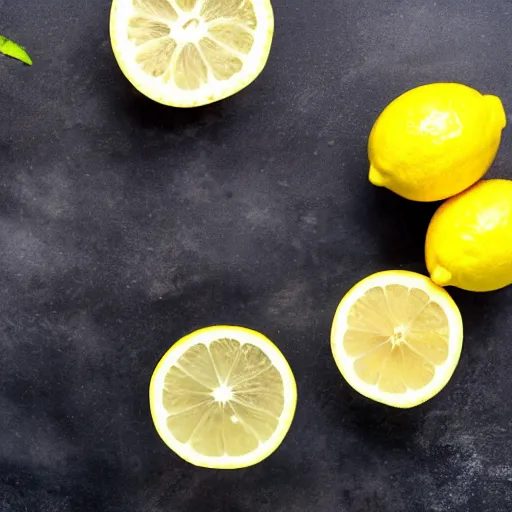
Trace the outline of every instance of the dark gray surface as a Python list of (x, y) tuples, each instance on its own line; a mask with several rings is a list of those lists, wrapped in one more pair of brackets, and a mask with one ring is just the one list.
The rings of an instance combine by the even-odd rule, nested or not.
[[(111, 52), (108, 34), (109, 2), (102, 0), (0, 0), (0, 32), (26, 45), (35, 61), (33, 69), (0, 57), (0, 511), (191, 512), (333, 512), (510, 511), (512, 507), (512, 381), (511, 320), (512, 289), (481, 295), (453, 292), (464, 316), (466, 331), (464, 354), (452, 381), (438, 397), (416, 410), (398, 411), (372, 403), (352, 392), (339, 376), (329, 352), (329, 326), (338, 301), (353, 283), (375, 271), (397, 267), (425, 272), (422, 246), (426, 226), (435, 206), (410, 203), (367, 183), (366, 139), (376, 115), (396, 94), (429, 81), (458, 81), (501, 96), (508, 112), (512, 112), (512, 3), (508, 0), (419, 1), (375, 0), (275, 1), (277, 33), (268, 65), (256, 83), (230, 100), (191, 112), (163, 108), (138, 95), (120, 73)], [(148, 410), (147, 387), (154, 365), (173, 341), (195, 328), (224, 321), (264, 331), (283, 350), (296, 374), (300, 394), (296, 418), (283, 445), (271, 458), (255, 467), (233, 472), (218, 472), (190, 467), (167, 450), (154, 431)], [(508, 128), (491, 175), (512, 178), (512, 130)]]

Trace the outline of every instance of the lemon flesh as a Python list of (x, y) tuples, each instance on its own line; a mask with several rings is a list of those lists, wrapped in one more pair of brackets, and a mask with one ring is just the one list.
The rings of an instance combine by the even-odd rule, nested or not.
[(282, 442), (291, 424), (295, 411), (297, 396), (295, 380), (288, 364), (281, 352), (263, 335), (245, 328), (228, 326), (216, 326), (197, 331), (187, 336), (174, 345), (164, 356), (154, 371), (150, 386), (150, 401), (153, 420), (158, 433), (166, 444), (181, 457), (194, 465), (222, 469), (232, 469), (253, 465), (268, 457)]
[(463, 331), (461, 316), (456, 305), (447, 293), (424, 276), (415, 273), (402, 271), (388, 271), (375, 274), (363, 280), (350, 290), (339, 304), (332, 326), (331, 345), (335, 361), (342, 374), (351, 386), (366, 397), (394, 407), (405, 408), (416, 406), (435, 396), (449, 381), (458, 363), (462, 347)]
[(483, 180), (466, 191), (446, 201), (438, 210), (432, 219), (427, 232), (425, 248), (427, 267), (433, 280), (441, 286), (452, 285), (469, 291), (482, 292), (496, 290), (512, 284), (512, 180)]
[(137, 89), (150, 98), (166, 105), (181, 107), (192, 107), (210, 103), (234, 94), (249, 84), (259, 75), (266, 63), (272, 41), (274, 25), (273, 11), (269, 0), (113, 0), (110, 27), (112, 46), (117, 60), (124, 74)]
[(370, 163), (369, 179), (375, 185), (385, 187), (408, 199), (419, 201), (433, 201), (445, 199), (461, 192), (471, 186), (484, 175), (493, 163), (500, 144), (502, 130), (506, 125), (506, 116), (500, 98), (490, 95), (483, 95), (470, 87), (453, 83), (436, 83), (412, 89), (396, 99), (384, 110), (375, 123), (370, 135), (368, 148)]

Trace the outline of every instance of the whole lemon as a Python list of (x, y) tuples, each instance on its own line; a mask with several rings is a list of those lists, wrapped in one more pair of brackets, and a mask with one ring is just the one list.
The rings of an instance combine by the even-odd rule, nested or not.
[(512, 181), (497, 179), (481, 181), (461, 194), (446, 201), (437, 211), (433, 217), (429, 226), (426, 239), (426, 262), (433, 281), (440, 286), (452, 285), (466, 290), (479, 292), (495, 290), (506, 286), (512, 283)]
[(506, 125), (506, 115), (501, 101), (497, 96), (483, 95), (470, 87), (454, 83), (434, 83), (410, 90), (393, 101), (380, 115), (374, 125), (369, 138), (370, 180), (374, 185), (385, 187), (408, 199), (419, 201), (435, 201), (450, 197), (461, 192), (479, 180), (491, 166), (500, 144), (502, 130)]

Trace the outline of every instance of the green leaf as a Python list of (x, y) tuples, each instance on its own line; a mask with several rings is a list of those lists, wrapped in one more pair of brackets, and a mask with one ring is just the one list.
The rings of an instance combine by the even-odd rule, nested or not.
[(0, 36), (0, 53), (5, 55), (19, 60), (23, 62), (28, 65), (32, 65), (32, 60), (24, 48), (3, 36)]

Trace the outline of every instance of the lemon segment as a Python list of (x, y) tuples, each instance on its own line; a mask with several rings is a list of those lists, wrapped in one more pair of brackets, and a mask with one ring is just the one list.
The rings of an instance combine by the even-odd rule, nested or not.
[(274, 452), (283, 440), (291, 424), (296, 407), (297, 395), (295, 380), (287, 361), (274, 344), (261, 334), (241, 327), (225, 326), (215, 326), (196, 331), (177, 342), (164, 356), (155, 369), (150, 386), (150, 401), (152, 417), (156, 428), (163, 441), (182, 458), (197, 466), (222, 469), (234, 469), (256, 464)]
[(436, 395), (449, 381), (458, 363), (462, 347), (463, 330), (461, 315), (456, 305), (446, 292), (424, 276), (415, 273), (402, 271), (387, 271), (370, 276), (359, 283), (347, 293), (338, 306), (333, 323), (331, 335), (331, 346), (335, 361), (341, 373), (351, 386), (366, 397), (385, 404), (401, 408), (409, 408), (420, 404)]
[(163, 104), (178, 107), (192, 107), (214, 102), (236, 93), (254, 80), (266, 64), (272, 40), (274, 27), (273, 11), (269, 0), (113, 0), (110, 27), (112, 47), (117, 60), (123, 72), (133, 85), (148, 97)]
[(387, 188), (408, 199), (419, 201), (435, 201), (447, 198), (459, 193), (471, 186), (484, 175), (493, 163), (501, 141), (501, 133), (506, 124), (506, 115), (501, 101), (497, 96), (485, 95), (469, 87), (454, 83), (435, 83), (413, 89), (400, 96), (387, 106), (375, 122), (369, 138), (368, 151), (370, 163), (369, 181), (375, 185)]
[(433, 216), (428, 229), (425, 246), (426, 262), (433, 281), (442, 286), (455, 286), (469, 291), (482, 292), (496, 290), (512, 284), (512, 180), (495, 179), (497, 180), (483, 180), (464, 192), (444, 202)]

